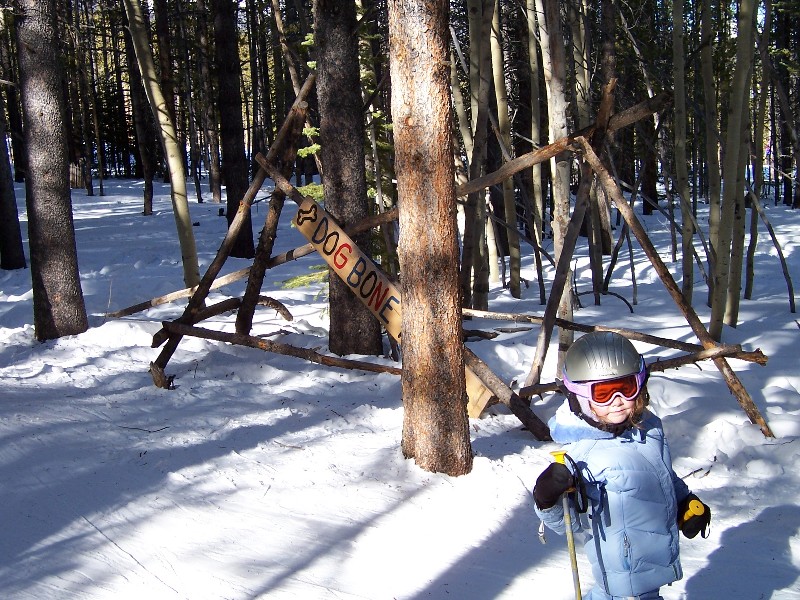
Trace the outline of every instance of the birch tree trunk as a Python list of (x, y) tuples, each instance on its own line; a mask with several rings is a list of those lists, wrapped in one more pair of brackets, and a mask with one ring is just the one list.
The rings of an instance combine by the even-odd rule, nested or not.
[(690, 211), (690, 200), (688, 188), (688, 171), (686, 147), (687, 124), (686, 119), (686, 99), (684, 45), (684, 17), (683, 2), (677, 0), (673, 5), (673, 30), (672, 37), (674, 93), (674, 145), (676, 194), (683, 200), (680, 204), (682, 219), (681, 233), (682, 237), (682, 293), (687, 303), (691, 305), (693, 289), (693, 229)]
[(142, 7), (139, 0), (124, 0), (136, 56), (152, 111), (159, 126), (159, 131), (167, 160), (171, 186), (171, 194), (173, 209), (182, 256), (184, 280), (186, 287), (194, 287), (200, 280), (198, 260), (187, 197), (186, 175), (183, 160), (183, 154), (179, 146), (175, 127), (169, 115), (164, 97), (160, 90), (148, 39)]
[[(702, 3), (701, 30), (702, 46), (700, 55), (705, 116), (705, 137), (709, 214), (709, 236), (711, 244), (711, 253), (709, 257), (708, 271), (713, 274), (716, 262), (716, 250), (718, 245), (721, 195), (721, 181), (719, 151), (719, 120), (713, 62), (713, 43), (715, 35), (712, 22), (711, 3), (707, 1)], [(708, 305), (713, 297), (714, 278), (710, 278)]]
[[(754, 179), (751, 192), (758, 203), (762, 192), (764, 168), (764, 144), (766, 113), (770, 75), (768, 50), (772, 25), (772, 0), (764, 0), (764, 26), (759, 47), (762, 68), (759, 89), (754, 90), (754, 95), (757, 99), (753, 132), (753, 167)], [(758, 211), (754, 203), (751, 208), (750, 230), (745, 272), (745, 288), (744, 295), (745, 299), (751, 299), (755, 276), (755, 254), (758, 238)]]
[[(544, 72), (548, 95), (549, 133), (551, 142), (567, 136), (567, 104), (565, 92), (566, 80), (566, 59), (559, 4), (558, 0), (537, 0), (537, 7), (543, 2), (544, 23), (546, 27), (540, 27), (543, 48), (547, 46), (550, 54), (544, 54)], [(570, 218), (570, 164), (568, 154), (562, 153), (551, 160), (552, 185), (554, 210), (553, 219), (554, 248), (557, 262), (562, 250)], [(573, 311), (573, 291), (571, 285), (566, 285), (559, 305), (558, 318), (572, 321)], [(574, 335), (571, 330), (559, 328), (559, 351), (557, 371), (560, 374), (566, 349), (571, 345)], [(572, 278), (568, 274), (568, 282)]]
[[(506, 85), (501, 35), (500, 2), (496, 0), (494, 10), (491, 40), (491, 48), (495, 91), (498, 116), (499, 135), (505, 148), (512, 149), (511, 136), (511, 126)], [(520, 243), (516, 225), (516, 205), (513, 178), (509, 178), (503, 181), (503, 195), (505, 214), (505, 221), (509, 226), (506, 230), (509, 254), (509, 290), (514, 298), (521, 298), (520, 273), (521, 266)]]
[(457, 234), (448, 51), (448, 16), (446, 3), (434, 0), (389, 0), (389, 30), (392, 102), (400, 214), (399, 258), (401, 267), (403, 363), (402, 382), (404, 410), (402, 452), (424, 470), (459, 475), (471, 472), (473, 459), (469, 433), (459, 295)]
[[(537, 15), (536, 0), (526, 0), (527, 35), (530, 75), (530, 95), (531, 127), (530, 132), (532, 144), (538, 146), (542, 144), (541, 133), (541, 114), (540, 105), (541, 91), (540, 87), (539, 46), (537, 42), (537, 22), (543, 18), (542, 14)], [(528, 215), (528, 234), (537, 245), (541, 243), (543, 235), (543, 215), (545, 203), (545, 193), (546, 187), (543, 179), (541, 163), (531, 166), (531, 192), (530, 215)], [(541, 254), (538, 249), (534, 249), (534, 257), (539, 278), (540, 303), (545, 305), (546, 301), (544, 286), (542, 279), (542, 267)]]
[[(489, 97), (492, 80), (491, 69), (491, 54), (489, 42), (494, 4), (492, 0), (480, 0), (481, 11), (479, 15), (470, 14), (470, 22), (477, 21), (479, 34), (476, 38), (471, 38), (471, 44), (477, 44), (476, 54), (471, 51), (471, 71), (473, 62), (477, 63), (478, 86), (471, 88), (475, 110), (473, 114), (473, 152), (470, 158), (470, 179), (476, 179), (485, 173), (489, 127)], [(472, 248), (472, 273), (469, 306), (476, 309), (488, 310), (489, 272), (486, 234), (487, 220), (487, 202), (484, 190), (469, 195), (468, 203), (474, 210), (474, 230)]]
[(749, 84), (750, 62), (752, 55), (752, 36), (755, 0), (742, 0), (739, 7), (736, 63), (731, 88), (731, 97), (728, 115), (725, 143), (726, 150), (724, 159), (722, 199), (720, 225), (715, 269), (713, 274), (714, 288), (712, 299), (709, 333), (714, 340), (721, 341), (723, 324), (736, 324), (732, 314), (728, 314), (728, 296), (730, 277), (741, 277), (741, 273), (730, 272), (730, 257), (737, 195), (742, 193), (739, 187), (740, 177), (738, 170), (740, 164), (739, 151), (742, 135), (742, 121), (749, 116), (748, 105), (744, 102), (746, 90)]

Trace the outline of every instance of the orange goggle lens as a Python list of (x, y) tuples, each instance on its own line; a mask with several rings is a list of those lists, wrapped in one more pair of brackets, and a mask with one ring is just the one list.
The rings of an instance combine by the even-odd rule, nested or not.
[(639, 394), (640, 390), (639, 379), (635, 373), (618, 379), (594, 382), (591, 386), (591, 399), (595, 404), (602, 405), (610, 404), (617, 394), (621, 395), (625, 400), (632, 400)]

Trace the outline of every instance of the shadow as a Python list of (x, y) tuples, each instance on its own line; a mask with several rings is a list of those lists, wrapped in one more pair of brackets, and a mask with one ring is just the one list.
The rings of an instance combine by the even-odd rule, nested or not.
[[(708, 564), (689, 578), (685, 583), (686, 600), (706, 600), (711, 597), (718, 598), (745, 598), (754, 600), (772, 598), (776, 591), (790, 589), (800, 575), (800, 569), (793, 563), (790, 541), (800, 530), (800, 506), (781, 505), (767, 508), (752, 520), (723, 532), (718, 548), (708, 556)], [(800, 594), (800, 587), (795, 586), (795, 590)]]
[[(543, 587), (537, 584), (533, 572), (525, 582), (525, 573), (537, 568), (550, 569), (555, 567), (544, 565), (551, 559), (564, 558), (564, 564), (568, 565), (568, 555), (562, 552), (565, 548), (564, 537), (549, 533), (547, 546), (537, 542), (536, 529), (538, 522), (531, 504), (523, 502), (507, 515), (502, 527), (492, 533), (491, 537), (467, 552), (414, 595), (403, 597), (407, 600), (450, 598), (464, 598), (487, 599), (517, 595), (518, 590), (510, 591), (512, 584), (527, 590), (526, 597), (536, 597), (536, 590)], [(565, 582), (569, 588), (571, 577), (568, 566)], [(554, 589), (547, 597), (555, 598)]]
[[(60, 581), (57, 593), (88, 597), (117, 577), (125, 564), (151, 584), (153, 593), (177, 593), (174, 582), (159, 575), (164, 569), (139, 561), (127, 546), (115, 540), (128, 540), (176, 510), (183, 528), (179, 536), (189, 540), (203, 534), (191, 515), (212, 508), (221, 512), (240, 509), (237, 484), (262, 479), (262, 485), (249, 493), (266, 494), (272, 486), (313, 491), (314, 481), (295, 482), (294, 475), (303, 461), (317, 456), (331, 435), (360, 434), (361, 419), (351, 413), (395, 404), (397, 394), (377, 392), (370, 403), (359, 397), (343, 403), (331, 385), (312, 383), (313, 365), (292, 371), (284, 357), (277, 357), (277, 367), (264, 364), (245, 369), (240, 362), (247, 349), (225, 348), (226, 352), (203, 353), (199, 360), (174, 365), (183, 370), (183, 389), (167, 392), (153, 387), (143, 365), (133, 358), (127, 372), (108, 372), (104, 356), (84, 357), (66, 341), (22, 347), (20, 354), (38, 366), (30, 372), (6, 367), (0, 375), (0, 417), (9, 425), (0, 429), (0, 521), (5, 525), (0, 546), (0, 598), (33, 597), (49, 582)], [(336, 473), (356, 487), (373, 472), (383, 472), (393, 457), (376, 451), (363, 471)], [(74, 352), (73, 364), (54, 374), (48, 362), (58, 363), (57, 352)], [(331, 457), (332, 468), (355, 469), (341, 457)], [(344, 541), (364, 527), (356, 524), (336, 536)], [(242, 470), (241, 480), (227, 482), (226, 475), (234, 478)], [(92, 381), (89, 390), (76, 384)], [(286, 456), (298, 457), (292, 467)], [(107, 555), (112, 564), (101, 569)]]

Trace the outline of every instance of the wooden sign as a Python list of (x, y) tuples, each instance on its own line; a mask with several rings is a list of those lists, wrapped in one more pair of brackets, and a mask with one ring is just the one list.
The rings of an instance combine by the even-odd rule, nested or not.
[[(353, 241), (325, 210), (311, 199), (305, 197), (294, 220), (295, 226), (315, 248), (331, 268), (350, 288), (383, 325), (388, 333), (399, 342), (401, 341), (401, 308), (400, 293), (369, 256), (362, 252)], [(465, 371), (467, 392), (469, 398), (468, 413), (470, 417), (478, 417), (490, 399), (494, 395), (474, 373), (468, 366)]]

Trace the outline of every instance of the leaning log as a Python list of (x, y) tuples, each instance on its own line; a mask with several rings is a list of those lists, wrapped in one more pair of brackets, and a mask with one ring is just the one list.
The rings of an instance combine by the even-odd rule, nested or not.
[[(743, 353), (740, 345), (723, 345), (710, 349), (706, 349), (673, 357), (668, 359), (658, 360), (647, 363), (647, 369), (649, 373), (663, 372), (669, 369), (678, 368), (690, 364), (696, 364), (704, 361), (722, 357), (738, 358)], [(521, 388), (517, 393), (522, 398), (528, 398), (548, 392), (552, 392), (560, 390), (558, 382), (537, 384)], [(750, 354), (754, 354), (753, 361), (765, 366), (768, 358), (758, 350)], [(761, 358), (755, 361), (755, 355)]]
[[(128, 316), (161, 305), (173, 302), (180, 299), (190, 297), (196, 292), (196, 287), (173, 291), (173, 292), (103, 315), (108, 318), (118, 318)], [(397, 219), (398, 209), (394, 208), (382, 214), (368, 217), (351, 227), (345, 229), (349, 235), (357, 234)], [(316, 252), (315, 248), (309, 243), (271, 258), (266, 265), (268, 269), (284, 264)], [(216, 278), (210, 289), (217, 289), (233, 283), (249, 276), (251, 267), (247, 267)]]
[[(617, 209), (625, 220), (676, 304), (683, 313), (689, 325), (703, 346), (708, 349), (716, 347), (716, 343), (702, 323), (691, 305), (687, 303), (674, 279), (659, 255), (632, 209), (625, 200), (620, 189), (602, 164), (589, 143), (583, 139), (578, 139), (584, 151), (584, 157), (590, 164), (606, 193), (613, 201)], [(712, 359), (722, 374), (729, 388), (752, 423), (758, 425), (766, 437), (774, 437), (773, 433), (738, 377), (723, 356)]]
[(171, 335), (187, 336), (229, 343), (236, 345), (258, 349), (267, 352), (290, 356), (326, 366), (380, 373), (401, 374), (401, 369), (396, 367), (330, 356), (322, 354), (313, 350), (301, 348), (287, 344), (273, 341), (250, 335), (223, 332), (174, 322), (165, 322), (161, 324)]
[[(702, 345), (652, 335), (628, 329), (596, 325), (588, 325), (557, 318), (555, 322), (556, 326), (584, 333), (599, 331), (614, 332), (628, 339), (691, 353), (700, 351), (704, 349)], [(467, 316), (497, 320), (504, 320), (518, 322), (543, 323), (543, 317), (532, 315), (523, 314), (494, 312), (463, 308), (462, 313)], [(737, 352), (722, 354), (728, 357), (764, 365), (767, 361), (767, 357), (760, 350), (752, 351), (744, 351), (739, 347)], [(728, 349), (734, 346), (723, 346)]]

